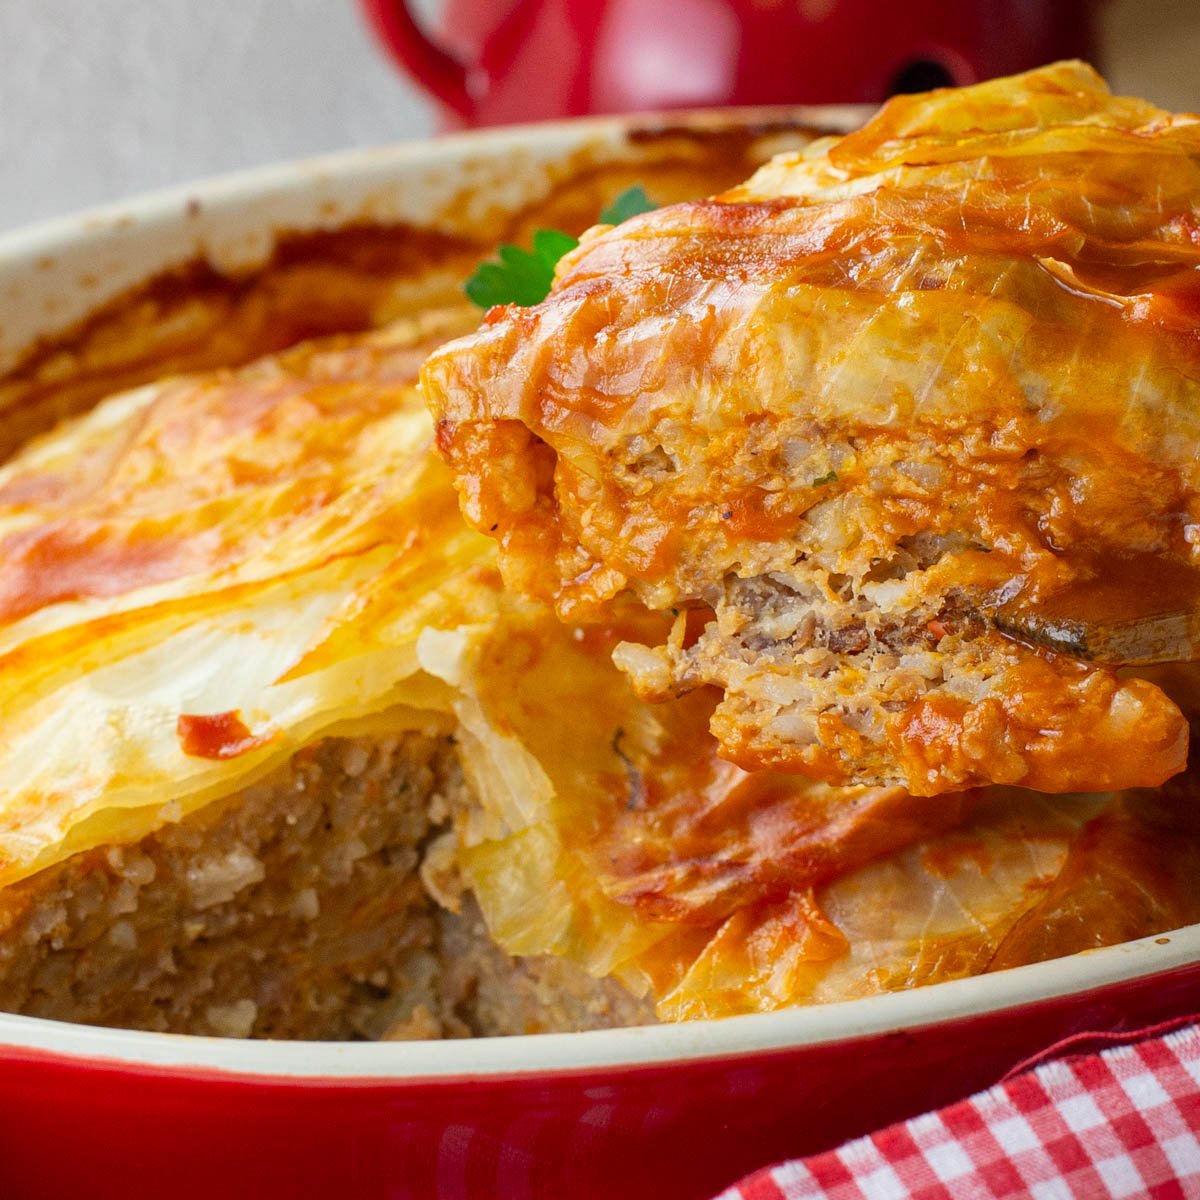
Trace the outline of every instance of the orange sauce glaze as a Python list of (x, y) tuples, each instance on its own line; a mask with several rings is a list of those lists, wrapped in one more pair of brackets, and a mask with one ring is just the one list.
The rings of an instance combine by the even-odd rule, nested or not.
[(272, 735), (255, 735), (242, 721), (238, 712), (234, 711), (205, 715), (181, 714), (176, 721), (177, 736), (183, 753), (189, 756), (212, 759), (230, 759), (259, 748), (272, 740)]
[(144, 586), (173, 579), (208, 563), (210, 558), (198, 546), (174, 537), (155, 542), (145, 537), (130, 541), (118, 540), (99, 523), (73, 522), (13, 534), (0, 541), (0, 621), (12, 621), (51, 604), (84, 598), (121, 595)]
[[(1060, 658), (1052, 663), (1033, 654), (1009, 671), (1004, 690), (975, 704), (940, 693), (927, 694), (892, 721), (889, 733), (899, 759), (909, 765), (910, 778), (932, 777), (1015, 784), (1045, 792), (1085, 791), (1099, 792), (1158, 785), (1185, 768), (1189, 732), (1177, 709), (1151, 684), (1141, 680), (1119, 681), (1109, 672), (1093, 671)], [(1112, 711), (1119, 689), (1126, 704), (1131, 698), (1145, 705), (1145, 718), (1137, 721), (1137, 754), (1122, 753), (1122, 715)]]
[(794, 531), (797, 519), (796, 510), (771, 511), (766, 507), (772, 495), (757, 488), (752, 488), (728, 498), (727, 505), (720, 513), (721, 520), (727, 523), (729, 532), (736, 538), (767, 542), (774, 542)]

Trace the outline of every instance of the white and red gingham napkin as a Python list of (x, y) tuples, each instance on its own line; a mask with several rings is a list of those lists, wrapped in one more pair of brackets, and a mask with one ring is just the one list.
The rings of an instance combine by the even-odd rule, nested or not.
[[(1076, 1197), (1200, 1197), (1200, 1025), (1172, 1023), (1174, 1032), (1150, 1031), (1135, 1043), (1050, 1061), (1011, 1075), (988, 1091), (847, 1143), (837, 1149), (762, 1170), (729, 1189), (717, 1200), (954, 1200), (1069, 1200)], [(1070, 1050), (1077, 1038), (1055, 1050)]]

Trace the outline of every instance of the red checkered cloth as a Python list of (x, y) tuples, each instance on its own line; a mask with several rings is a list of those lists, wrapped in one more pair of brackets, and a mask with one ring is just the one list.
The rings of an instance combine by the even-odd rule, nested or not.
[(1047, 1062), (947, 1108), (920, 1116), (821, 1154), (762, 1170), (725, 1192), (718, 1200), (999, 1200), (1029, 1196), (1037, 1200), (1070, 1200), (1074, 1197), (1200, 1197), (1200, 1026), (1191, 1024), (1172, 1032), (1099, 1052)]

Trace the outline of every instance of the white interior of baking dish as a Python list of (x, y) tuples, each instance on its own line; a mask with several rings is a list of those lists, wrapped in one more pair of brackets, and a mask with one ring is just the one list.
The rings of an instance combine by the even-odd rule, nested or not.
[[(10, 368), (31, 345), (74, 324), (108, 300), (165, 270), (201, 259), (223, 272), (247, 271), (268, 260), (278, 234), (337, 229), (356, 222), (401, 223), (478, 236), (496, 216), (534, 202), (548, 190), (551, 167), (574, 154), (637, 161), (630, 128), (655, 124), (654, 118), (601, 118), (492, 131), (388, 148), (356, 151), (226, 176), (0, 236), (0, 373)], [(458, 1041), (373, 1043), (257, 1042), (101, 1029), (0, 1013), (0, 1044), (90, 1058), (302, 1078), (337, 1076), (394, 1079), (527, 1073), (694, 1060), (834, 1042), (945, 1022), (1092, 991), (1182, 968), (1200, 961), (1200, 925), (1180, 931), (1012, 970), (830, 1005), (678, 1025)], [(687, 123), (720, 127), (739, 121), (849, 128), (863, 118), (861, 109), (843, 108), (764, 110), (686, 117)]]
[(1093, 991), (1188, 966), (1200, 959), (1200, 925), (1185, 930), (1010, 970), (856, 1000), (718, 1020), (565, 1034), (547, 1034), (440, 1041), (331, 1043), (254, 1041), (113, 1030), (0, 1014), (0, 1043), (91, 1059), (294, 1078), (427, 1079), (431, 1077), (502, 1076), (692, 1061), (846, 1041), (955, 1021)]

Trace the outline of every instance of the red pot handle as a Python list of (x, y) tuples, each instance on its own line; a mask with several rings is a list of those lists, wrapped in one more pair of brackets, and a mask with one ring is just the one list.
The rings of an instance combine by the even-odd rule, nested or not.
[(426, 35), (413, 16), (406, 0), (360, 0), (361, 7), (375, 34), (398, 63), (434, 96), (464, 118), (472, 118), (475, 106), (467, 85), (467, 68), (460, 62)]

